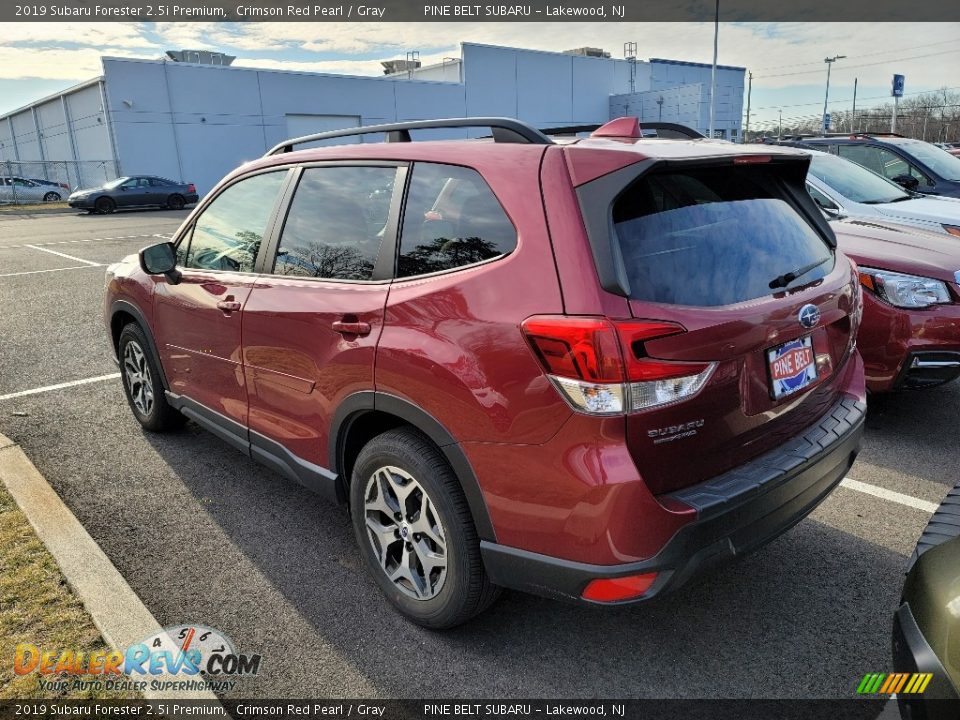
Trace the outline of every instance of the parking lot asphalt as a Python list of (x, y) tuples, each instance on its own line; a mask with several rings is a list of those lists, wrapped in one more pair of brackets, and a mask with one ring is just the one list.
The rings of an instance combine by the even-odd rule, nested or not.
[[(907, 559), (929, 516), (926, 510), (840, 487), (806, 520), (758, 552), (707, 575), (660, 603), (609, 610), (581, 608), (510, 592), (495, 607), (468, 625), (442, 635), (419, 629), (392, 612), (362, 568), (346, 513), (250, 460), (193, 424), (173, 435), (145, 435), (127, 408), (118, 378), (4, 399), (13, 393), (115, 373), (101, 319), (104, 265), (172, 233), (187, 213), (148, 211), (105, 216), (55, 215), (31, 218), (0, 218), (0, 432), (17, 441), (162, 624), (198, 623), (223, 630), (243, 652), (263, 654), (260, 676), (240, 681), (230, 697), (766, 697), (851, 698), (864, 673), (890, 671), (890, 629)], [(960, 384), (871, 402), (864, 451), (848, 477), (936, 504), (957, 480), (960, 452), (956, 439)]]

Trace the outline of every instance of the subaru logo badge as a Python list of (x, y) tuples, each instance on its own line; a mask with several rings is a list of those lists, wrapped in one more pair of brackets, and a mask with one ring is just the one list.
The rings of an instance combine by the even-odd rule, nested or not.
[(821, 314), (818, 308), (812, 304), (807, 304), (800, 309), (798, 316), (798, 320), (801, 326), (805, 328), (813, 328), (819, 323)]

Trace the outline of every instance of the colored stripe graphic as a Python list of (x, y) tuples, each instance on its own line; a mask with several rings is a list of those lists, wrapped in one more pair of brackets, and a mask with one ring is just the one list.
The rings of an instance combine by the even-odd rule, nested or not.
[(857, 688), (857, 694), (920, 694), (924, 692), (932, 679), (933, 673), (867, 673), (862, 679)]

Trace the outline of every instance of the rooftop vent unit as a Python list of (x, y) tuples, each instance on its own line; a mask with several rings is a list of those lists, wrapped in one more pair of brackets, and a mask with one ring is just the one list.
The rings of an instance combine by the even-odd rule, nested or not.
[(582, 47), (564, 51), (565, 54), (589, 57), (606, 58), (610, 58), (611, 54), (601, 48), (589, 47)]
[(421, 68), (421, 60), (404, 60), (399, 59), (395, 60), (381, 61), (381, 65), (383, 66), (385, 75), (388, 75), (405, 72)]
[(230, 66), (236, 58), (223, 53), (206, 50), (180, 50), (178, 51), (166, 51), (166, 56), (172, 61), (177, 62), (219, 66)]

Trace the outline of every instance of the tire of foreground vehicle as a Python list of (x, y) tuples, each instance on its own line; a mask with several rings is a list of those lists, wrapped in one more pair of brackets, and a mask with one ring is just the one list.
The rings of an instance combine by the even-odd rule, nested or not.
[(136, 419), (145, 429), (155, 432), (164, 432), (182, 427), (186, 418), (167, 403), (160, 379), (160, 373), (151, 356), (148, 343), (142, 329), (135, 323), (131, 322), (125, 326), (121, 332), (118, 345), (118, 354), (124, 391), (129, 405)]
[(399, 428), (384, 433), (371, 440), (360, 452), (351, 477), (350, 504), (356, 539), (372, 576), (388, 600), (407, 618), (418, 625), (437, 630), (449, 629), (465, 622), (489, 607), (499, 595), (500, 589), (490, 583), (482, 564), (478, 538), (465, 497), (456, 476), (438, 449), (422, 434), (410, 428)]
[(95, 208), (98, 213), (105, 214), (113, 213), (116, 208), (116, 204), (110, 197), (99, 197), (95, 203)]

